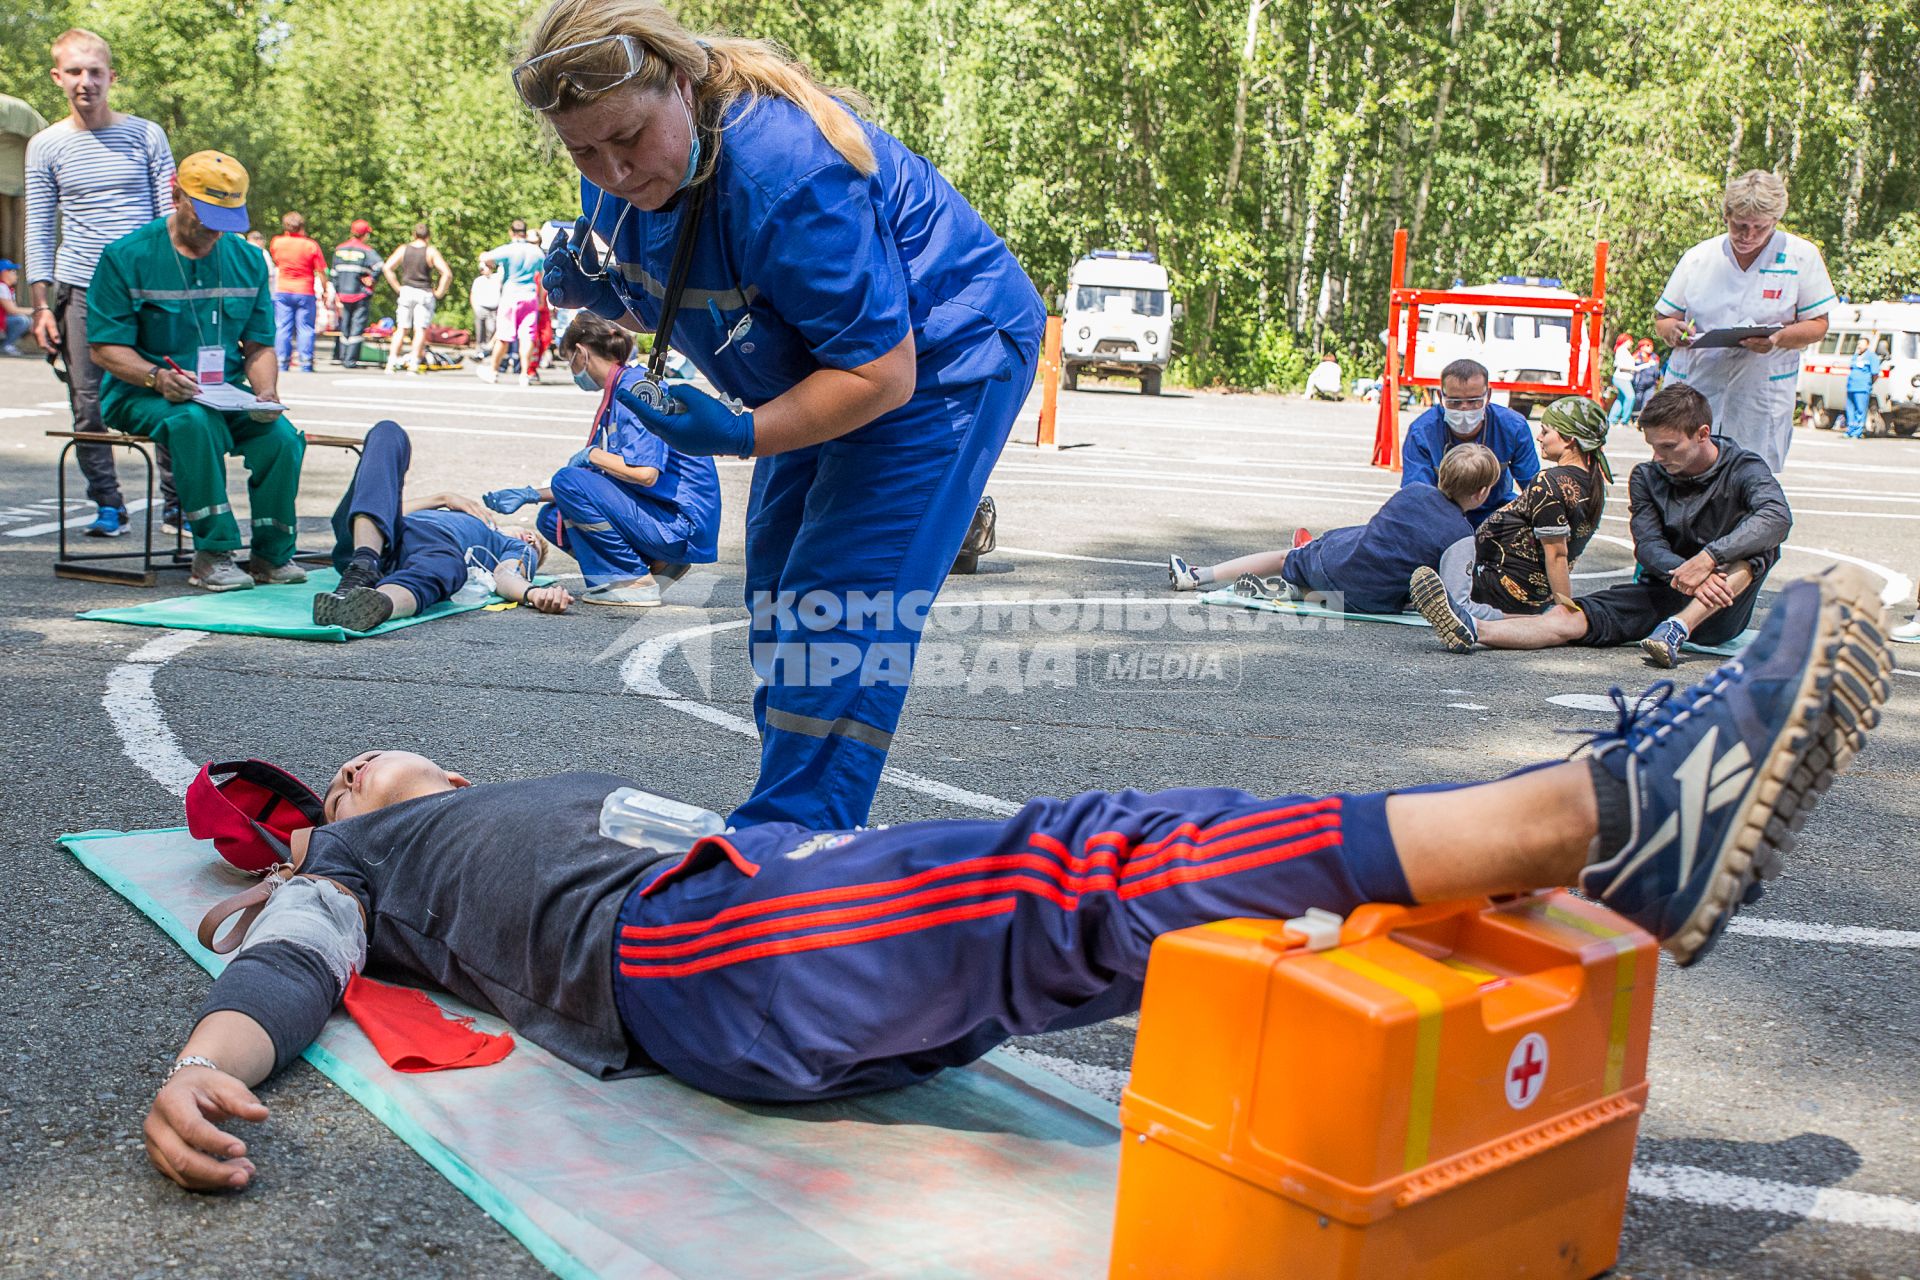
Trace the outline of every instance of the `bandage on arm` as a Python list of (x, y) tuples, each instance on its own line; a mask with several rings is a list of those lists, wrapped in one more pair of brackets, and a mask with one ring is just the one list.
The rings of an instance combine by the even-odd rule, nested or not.
[(332, 884), (297, 876), (275, 892), (202, 1006), (196, 1040), (214, 1013), (229, 1012), (244, 1015), (265, 1032), (273, 1044), (271, 1073), (285, 1068), (311, 1043), (340, 999), (350, 977), (365, 966), (366, 935), (358, 900)]

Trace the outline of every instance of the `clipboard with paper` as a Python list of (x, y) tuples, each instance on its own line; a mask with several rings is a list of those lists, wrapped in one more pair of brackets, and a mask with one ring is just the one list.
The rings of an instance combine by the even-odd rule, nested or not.
[(264, 412), (285, 413), (286, 405), (277, 402), (261, 399), (249, 390), (230, 383), (218, 382), (202, 385), (193, 397), (194, 401), (222, 412)]
[(1780, 331), (1781, 326), (1745, 326), (1712, 330), (1695, 336), (1688, 345), (1694, 349), (1734, 348), (1747, 339), (1759, 338), (1768, 338)]

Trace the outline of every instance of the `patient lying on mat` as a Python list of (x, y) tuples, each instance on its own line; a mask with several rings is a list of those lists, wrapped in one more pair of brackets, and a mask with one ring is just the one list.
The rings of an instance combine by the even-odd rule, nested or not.
[(1352, 613), (1391, 614), (1403, 611), (1409, 603), (1408, 579), (1417, 568), (1436, 566), (1447, 547), (1474, 534), (1465, 513), (1477, 509), (1500, 480), (1501, 465), (1492, 451), (1479, 444), (1461, 444), (1449, 450), (1437, 471), (1437, 485), (1410, 482), (1392, 494), (1366, 525), (1337, 528), (1309, 541), (1303, 529), (1293, 549), (1258, 552), (1207, 567), (1194, 568), (1178, 554), (1168, 557), (1169, 584), (1174, 591), (1193, 591), (1221, 582), (1253, 596), (1305, 599), (1309, 592), (1329, 597), (1337, 607)]
[(1593, 731), (1586, 758), (1546, 763), (1488, 783), (1392, 793), (1266, 798), (1224, 788), (1035, 799), (1008, 820), (939, 821), (821, 834), (777, 822), (701, 840), (687, 855), (630, 847), (597, 834), (601, 801), (626, 779), (588, 772), (482, 785), (407, 751), (364, 752), (339, 768), (323, 796), (321, 825), (295, 834), (296, 892), (276, 891), (212, 991), (145, 1124), (147, 1154), (158, 1170), (190, 1189), (243, 1188), (255, 1173), (243, 1143), (217, 1125), (268, 1117), (250, 1088), (285, 1066), (317, 1035), (356, 969), (442, 989), (488, 1009), (569, 1063), (603, 1078), (656, 1067), (717, 1096), (763, 1102), (805, 1101), (907, 1085), (975, 1059), (1009, 1037), (1087, 1025), (1137, 1009), (1154, 937), (1228, 917), (1292, 918), (1316, 907), (1344, 914), (1367, 902), (1421, 903), (1574, 885), (1657, 935), (1683, 965), (1698, 958), (1778, 867), (1806, 810), (1860, 746), (1891, 683), (1879, 602), (1864, 574), (1845, 566), (1788, 586), (1746, 654), (1685, 693), (1664, 685), (1620, 706), (1617, 726)]
[(314, 596), (313, 622), (365, 633), (391, 619), (409, 617), (455, 596), (476, 569), (490, 575), (493, 592), (510, 601), (522, 602), (543, 613), (563, 613), (574, 599), (562, 586), (534, 587), (531, 581), (550, 548), (534, 529), (501, 532), (481, 502), (454, 493), (408, 498), (403, 490), (411, 459), (411, 440), (397, 423), (382, 420), (368, 432), (356, 472), (332, 519), (336, 540), (332, 560), (341, 577), (335, 591)]

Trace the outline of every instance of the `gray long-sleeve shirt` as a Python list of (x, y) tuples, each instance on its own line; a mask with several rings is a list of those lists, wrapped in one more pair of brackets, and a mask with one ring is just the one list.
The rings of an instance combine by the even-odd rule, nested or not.
[(1630, 520), (1637, 559), (1649, 572), (1664, 579), (1704, 549), (1722, 566), (1757, 557), (1770, 566), (1791, 529), (1792, 515), (1786, 497), (1771, 469), (1761, 457), (1722, 435), (1713, 436), (1721, 452), (1713, 465), (1697, 476), (1675, 477), (1655, 462), (1639, 463), (1629, 476)]
[[(415, 799), (315, 830), (300, 874), (324, 877), (354, 895), (364, 911), (368, 974), (448, 991), (469, 1003), (499, 1014), (519, 1032), (582, 1070), (604, 1078), (647, 1070), (651, 1066), (625, 1032), (613, 995), (613, 946), (618, 911), (647, 868), (676, 855), (631, 847), (598, 834), (598, 814), (605, 795), (630, 781), (606, 774), (570, 773), (541, 779), (480, 785)], [(343, 990), (323, 959), (293, 942), (265, 941), (242, 948), (215, 983), (199, 1016), (223, 1009), (245, 1013), (265, 1028), (275, 1045), (276, 1071), (289, 1063), (317, 1035)]]
[(111, 243), (171, 210), (175, 167), (166, 135), (157, 123), (129, 115), (97, 130), (78, 128), (69, 120), (58, 122), (32, 137), (25, 150), (27, 283), (59, 282), (87, 288), (102, 252)]

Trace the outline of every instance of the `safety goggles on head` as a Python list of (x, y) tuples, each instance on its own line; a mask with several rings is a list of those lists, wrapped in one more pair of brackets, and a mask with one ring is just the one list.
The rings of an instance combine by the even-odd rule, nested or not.
[[(543, 112), (554, 110), (560, 103), (564, 85), (584, 97), (594, 97), (637, 78), (645, 68), (651, 52), (639, 38), (624, 33), (574, 43), (531, 58), (514, 67), (511, 74), (517, 93), (529, 108)], [(548, 64), (550, 60), (591, 48), (597, 51), (591, 56), (582, 55), (570, 60), (588, 64), (555, 73)]]

